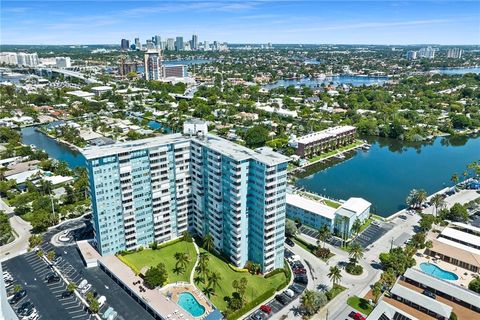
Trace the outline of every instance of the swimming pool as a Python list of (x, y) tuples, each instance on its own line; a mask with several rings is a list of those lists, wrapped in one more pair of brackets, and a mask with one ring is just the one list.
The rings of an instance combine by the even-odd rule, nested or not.
[(181, 307), (186, 311), (190, 313), (193, 317), (198, 317), (202, 316), (205, 312), (205, 307), (200, 304), (193, 295), (189, 292), (183, 292), (178, 295), (178, 299), (177, 304)]
[(458, 276), (455, 273), (444, 270), (436, 265), (431, 263), (421, 263), (420, 265), (420, 269), (424, 272), (433, 276), (440, 279), (447, 280), (458, 280)]

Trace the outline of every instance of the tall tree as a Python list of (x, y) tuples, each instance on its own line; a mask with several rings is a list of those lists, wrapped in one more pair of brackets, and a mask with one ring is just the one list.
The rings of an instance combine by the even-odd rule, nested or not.
[(331, 266), (329, 270), (328, 276), (334, 285), (336, 285), (341, 279), (342, 278), (341, 271), (337, 266)]

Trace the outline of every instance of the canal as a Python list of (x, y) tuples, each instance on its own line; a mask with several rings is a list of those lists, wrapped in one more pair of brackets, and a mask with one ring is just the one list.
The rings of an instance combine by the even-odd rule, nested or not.
[(345, 199), (356, 196), (364, 198), (372, 203), (372, 211), (382, 216), (388, 216), (405, 207), (405, 199), (412, 188), (424, 189), (430, 194), (451, 185), (450, 179), (453, 173), (457, 173), (461, 177), (467, 164), (480, 160), (480, 136), (469, 138), (463, 137), (448, 137), (436, 138), (433, 142), (425, 143), (405, 143), (397, 140), (382, 138), (377, 138), (369, 141), (372, 145), (369, 151), (358, 150), (351, 153), (343, 160), (334, 160), (317, 166), (302, 174), (295, 183), (297, 187), (301, 187), (309, 191), (339, 199)]

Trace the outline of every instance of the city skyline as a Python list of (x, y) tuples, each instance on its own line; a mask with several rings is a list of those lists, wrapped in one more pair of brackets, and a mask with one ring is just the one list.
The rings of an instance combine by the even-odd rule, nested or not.
[(149, 39), (152, 34), (161, 34), (165, 38), (181, 36), (188, 39), (193, 34), (198, 35), (200, 41), (217, 41), (232, 43), (272, 43), (291, 44), (295, 43), (316, 44), (383, 44), (402, 45), (413, 44), (474, 45), (480, 43), (480, 24), (475, 13), (480, 9), (478, 3), (471, 1), (461, 2), (448, 2), (388, 1), (384, 2), (354, 1), (330, 2), (294, 1), (214, 1), (146, 2), (114, 1), (87, 2), (65, 1), (44, 2), (34, 1), (4, 1), (2, 11), (1, 44), (116, 44), (120, 38), (133, 39)]

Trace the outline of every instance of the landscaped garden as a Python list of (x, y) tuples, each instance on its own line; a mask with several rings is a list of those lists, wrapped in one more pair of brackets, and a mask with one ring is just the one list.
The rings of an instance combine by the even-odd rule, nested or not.
[[(235, 309), (249, 309), (253, 308), (255, 303), (259, 303), (264, 300), (273, 295), (276, 290), (286, 284), (286, 274), (283, 272), (276, 272), (270, 276), (256, 275), (250, 273), (244, 269), (237, 269), (217, 256), (201, 249), (202, 254), (207, 256), (207, 275), (205, 276), (197, 271), (195, 275), (195, 280), (196, 284), (210, 299), (217, 308), (223, 311)], [(239, 298), (244, 301), (237, 304), (240, 308), (234, 308), (235, 302), (231, 300)], [(215, 274), (215, 283), (211, 284), (211, 274)]]
[[(160, 262), (164, 264), (168, 274), (167, 284), (178, 281), (184, 281), (189, 282), (189, 278), (197, 257), (193, 243), (182, 240), (180, 241), (175, 241), (158, 246), (156, 250), (150, 249), (145, 249), (131, 253), (127, 253), (122, 255), (118, 255), (119, 259), (129, 266), (138, 275), (142, 269), (146, 267), (148, 268), (157, 266)], [(179, 259), (183, 262), (179, 262), (177, 253), (183, 254), (186, 253), (185, 259)]]
[(357, 296), (353, 296), (349, 298), (348, 297), (347, 304), (356, 310), (362, 313), (367, 315), (371, 313), (373, 309), (373, 306), (369, 304), (370, 303), (366, 300)]

